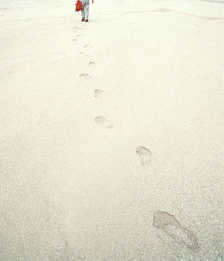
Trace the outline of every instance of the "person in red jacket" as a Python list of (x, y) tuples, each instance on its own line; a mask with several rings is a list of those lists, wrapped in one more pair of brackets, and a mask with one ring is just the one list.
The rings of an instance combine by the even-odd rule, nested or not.
[[(80, 20), (84, 22), (88, 22), (89, 16), (89, 6), (90, 0), (81, 0), (82, 6), (81, 15), (82, 13), (82, 20)], [(94, 3), (94, 0), (92, 0), (92, 3)]]

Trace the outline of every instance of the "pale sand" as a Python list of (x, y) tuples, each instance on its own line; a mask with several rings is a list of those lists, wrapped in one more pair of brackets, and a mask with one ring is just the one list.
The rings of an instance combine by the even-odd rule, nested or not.
[(1, 170), (0, 187), (0, 260), (128, 260), (191, 260), (221, 260), (224, 256), (224, 134), (224, 3), (195, 1), (157, 1), (99, 0), (90, 7), (90, 23), (80, 23), (80, 14), (74, 13), (74, 1), (55, 0), (37, 1), (16, 1), (0, 0), (0, 122), (1, 126), (0, 135)]

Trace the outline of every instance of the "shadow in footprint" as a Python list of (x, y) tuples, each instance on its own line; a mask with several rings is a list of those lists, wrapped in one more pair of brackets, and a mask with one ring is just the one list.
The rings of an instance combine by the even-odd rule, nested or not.
[(97, 124), (103, 126), (103, 127), (112, 129), (114, 126), (110, 121), (105, 118), (101, 116), (97, 117), (93, 120), (97, 123)]
[(152, 155), (152, 154), (147, 148), (140, 146), (136, 148), (136, 153), (139, 155), (141, 162), (142, 165), (145, 166), (149, 165), (151, 161)]
[(166, 241), (162, 239), (164, 238), (168, 238), (168, 242), (166, 243), (172, 244), (172, 241), (174, 241), (179, 244), (179, 245), (184, 246), (193, 251), (195, 251), (199, 249), (197, 238), (192, 231), (187, 229), (182, 226), (174, 216), (166, 212), (158, 211), (153, 213), (153, 225), (159, 230), (163, 232), (164, 233), (160, 235), (161, 240)]
[(95, 89), (95, 98), (102, 98), (104, 96), (105, 92), (101, 89), (97, 89), (96, 91)]
[(90, 67), (95, 65), (95, 63), (93, 62), (89, 62), (88, 66)]
[(82, 78), (86, 79), (90, 79), (91, 77), (90, 78), (89, 74), (85, 73), (81, 73), (79, 76)]

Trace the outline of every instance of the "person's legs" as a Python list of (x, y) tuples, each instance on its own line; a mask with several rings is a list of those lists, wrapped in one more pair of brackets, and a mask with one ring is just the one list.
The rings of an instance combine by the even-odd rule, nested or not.
[(85, 13), (83, 8), (81, 11), (82, 19), (83, 22), (85, 19)]
[(85, 0), (81, 0), (82, 6), (81, 14), (82, 18), (82, 21), (85, 21), (85, 3), (86, 1)]
[(89, 0), (86, 0), (86, 3), (84, 8), (85, 14), (85, 18), (88, 22), (89, 16)]

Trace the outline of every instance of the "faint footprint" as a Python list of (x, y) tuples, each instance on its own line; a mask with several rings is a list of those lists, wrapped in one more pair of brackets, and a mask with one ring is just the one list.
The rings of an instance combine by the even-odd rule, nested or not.
[(164, 13), (168, 12), (171, 12), (171, 10), (164, 8), (159, 8), (153, 12), (166, 12)]
[(95, 98), (102, 98), (104, 96), (105, 92), (101, 89), (97, 89), (96, 91), (95, 89)]
[(73, 39), (73, 41), (79, 41), (77, 39)]
[(89, 74), (85, 73), (81, 73), (79, 76), (86, 79), (90, 79), (91, 77), (90, 78)]
[(96, 64), (93, 62), (89, 62), (88, 66), (94, 66)]
[(100, 116), (98, 117), (97, 117), (93, 120), (99, 125), (101, 125), (107, 128), (111, 128), (110, 129), (114, 127), (114, 125), (109, 121), (105, 118)]
[(153, 213), (153, 224), (158, 230), (162, 230), (165, 234), (164, 236), (168, 235), (168, 239), (171, 244), (173, 240), (180, 245), (184, 246), (194, 251), (198, 250), (199, 247), (198, 244), (197, 238), (192, 231), (187, 229), (182, 226), (174, 216), (169, 214), (170, 213), (159, 211)]
[(142, 165), (145, 166), (150, 164), (152, 156), (152, 154), (147, 148), (140, 146), (136, 148), (136, 153), (139, 155), (141, 162)]
[(87, 56), (88, 56), (90, 55), (83, 52), (79, 52), (79, 54)]
[(84, 48), (88, 48), (93, 47), (91, 45), (87, 44), (86, 45), (85, 43)]

